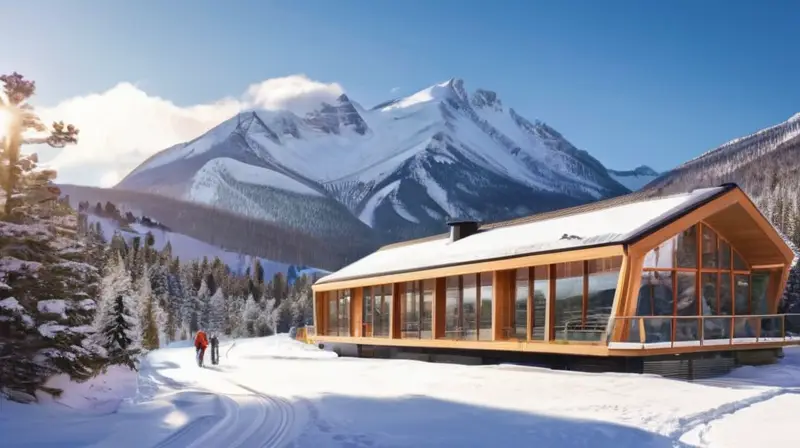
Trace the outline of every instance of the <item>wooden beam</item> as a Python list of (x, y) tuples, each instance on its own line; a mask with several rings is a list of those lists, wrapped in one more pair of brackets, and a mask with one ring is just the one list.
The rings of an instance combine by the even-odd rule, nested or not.
[(503, 330), (510, 322), (509, 310), (508, 303), (511, 299), (511, 295), (512, 289), (509, 281), (510, 277), (509, 272), (515, 271), (493, 271), (493, 290), (492, 313), (492, 341), (500, 341), (506, 339)]
[(554, 340), (555, 327), (554, 329), (555, 321), (555, 303), (554, 305), (556, 288), (556, 265), (554, 264), (549, 265), (547, 270), (548, 274), (548, 294), (546, 299), (545, 312), (545, 334), (544, 341), (549, 342)]
[(401, 310), (402, 308), (400, 303), (402, 290), (401, 283), (391, 283), (392, 298), (390, 305), (390, 321), (389, 338), (396, 339), (400, 339), (401, 335)]
[(622, 327), (618, 323), (617, 317), (623, 316), (622, 312), (625, 308), (625, 298), (627, 297), (626, 290), (631, 281), (630, 274), (630, 256), (626, 253), (623, 257), (617, 284), (607, 327), (611, 334), (610, 340), (615, 341), (622, 341)]
[[(315, 342), (323, 342), (398, 347), (412, 347), (450, 349), (485, 350), (491, 351), (496, 350), (573, 355), (592, 356), (607, 356), (608, 349), (604, 343), (571, 343), (563, 341), (548, 343), (538, 342), (516, 341), (512, 340), (502, 341), (457, 340), (447, 339), (430, 340), (408, 339), (362, 338), (327, 336), (315, 337)], [(627, 356), (635, 356), (634, 353)]]
[(435, 283), (433, 307), (433, 339), (439, 339), (444, 338), (445, 334), (446, 302), (446, 279), (442, 277), (435, 279)]
[(740, 201), (740, 197), (734, 194), (736, 190), (732, 190), (696, 209), (645, 237), (630, 246), (630, 250), (644, 254), (657, 247), (665, 241), (696, 224), (702, 220), (731, 206)]
[(507, 270), (525, 267), (609, 257), (623, 254), (623, 245), (614, 245), (585, 249), (579, 249), (543, 254), (532, 255), (492, 261), (423, 270), (397, 274), (393, 274), (327, 283), (316, 284), (311, 287), (315, 291), (325, 291), (374, 285), (460, 275), (475, 274), (500, 270)]
[(778, 264), (774, 264), (754, 265), (750, 266), (751, 270), (781, 270), (787, 265), (780, 263)]
[[(618, 316), (625, 317), (631, 317), (636, 315), (638, 304), (639, 291), (641, 287), (642, 273), (642, 269), (644, 261), (644, 255), (636, 251), (629, 251), (629, 275), (621, 306), (621, 312)], [(614, 340), (620, 342), (627, 341), (630, 327), (630, 319), (627, 319), (622, 326), (622, 332), (619, 334), (614, 334)]]

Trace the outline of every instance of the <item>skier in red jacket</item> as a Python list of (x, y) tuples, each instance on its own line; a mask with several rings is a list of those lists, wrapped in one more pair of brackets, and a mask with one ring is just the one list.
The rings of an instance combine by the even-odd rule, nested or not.
[(208, 346), (208, 340), (206, 334), (203, 330), (199, 330), (196, 336), (194, 341), (196, 350), (198, 366), (203, 367), (204, 355), (205, 351)]

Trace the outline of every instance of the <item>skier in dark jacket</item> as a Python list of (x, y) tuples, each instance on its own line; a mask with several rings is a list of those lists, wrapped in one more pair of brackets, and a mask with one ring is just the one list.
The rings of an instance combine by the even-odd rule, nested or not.
[(218, 338), (216, 334), (212, 334), (212, 337), (210, 338), (211, 352), (212, 364), (215, 365), (219, 364), (219, 342)]

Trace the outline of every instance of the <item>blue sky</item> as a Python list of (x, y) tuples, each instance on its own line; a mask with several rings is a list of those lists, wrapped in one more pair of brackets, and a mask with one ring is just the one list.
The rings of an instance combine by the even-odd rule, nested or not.
[(612, 168), (630, 168), (643, 163), (663, 171), (726, 141), (779, 122), (800, 111), (800, 58), (796, 57), (800, 2), (788, 0), (764, 2), (705, 1), (546, 1), (408, 0), (275, 1), (147, 0), (135, 2), (78, 0), (67, 2), (28, 0), (2, 6), (7, 40), (0, 48), (0, 72), (18, 71), (38, 81), (37, 104), (51, 106), (66, 98), (102, 92), (125, 80), (146, 92), (185, 106), (241, 95), (248, 85), (269, 78), (304, 73), (311, 79), (342, 84), (350, 96), (367, 106), (456, 76), (464, 79), (469, 89), (480, 87), (497, 91), (504, 102), (528, 118), (541, 118)]

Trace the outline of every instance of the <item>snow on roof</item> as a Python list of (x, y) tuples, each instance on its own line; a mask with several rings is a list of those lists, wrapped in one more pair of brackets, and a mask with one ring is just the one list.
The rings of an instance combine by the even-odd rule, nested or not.
[(418, 242), (386, 248), (373, 253), (319, 280), (317, 284), (402, 272), (426, 269), (449, 265), (463, 264), (501, 258), (529, 255), (548, 251), (577, 249), (599, 245), (620, 244), (669, 220), (687, 212), (696, 206), (727, 190), (728, 186), (693, 190), (687, 193), (659, 197), (594, 209), (581, 213), (575, 213), (503, 227), (495, 227), (452, 243), (447, 237), (422, 240)]

